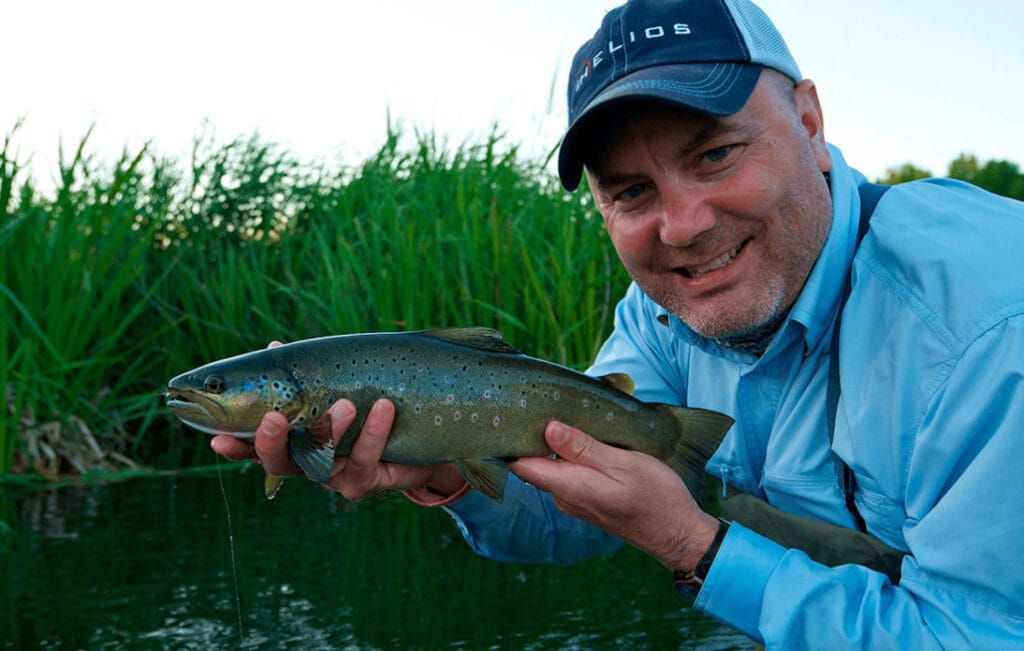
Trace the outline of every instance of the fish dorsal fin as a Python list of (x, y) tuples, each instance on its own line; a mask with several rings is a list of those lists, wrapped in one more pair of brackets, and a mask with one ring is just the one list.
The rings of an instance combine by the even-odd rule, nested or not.
[(601, 377), (600, 379), (605, 383), (627, 394), (632, 395), (635, 388), (634, 382), (629, 375), (621, 373), (613, 373)]
[(423, 336), (438, 339), (454, 344), (469, 347), (487, 352), (507, 354), (522, 354), (505, 341), (501, 333), (494, 329), (482, 327), (468, 327), (466, 328), (442, 328), (426, 330), (419, 332)]

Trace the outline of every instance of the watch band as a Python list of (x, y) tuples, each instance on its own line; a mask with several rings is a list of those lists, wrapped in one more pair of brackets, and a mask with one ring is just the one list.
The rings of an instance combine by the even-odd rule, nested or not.
[(708, 574), (723, 540), (729, 528), (730, 523), (719, 517), (719, 528), (709, 548), (692, 571), (677, 570), (673, 571), (673, 585), (680, 594), (694, 599), (700, 590)]

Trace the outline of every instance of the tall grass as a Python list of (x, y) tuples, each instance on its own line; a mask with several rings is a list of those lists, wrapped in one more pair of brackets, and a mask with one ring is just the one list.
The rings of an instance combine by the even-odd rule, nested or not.
[(599, 220), (585, 198), (564, 193), (541, 160), (528, 160), (496, 134), (482, 142), (449, 146), (424, 133), (408, 138), (391, 128), (379, 150), (358, 167), (342, 169), (300, 162), (284, 150), (255, 136), (220, 145), (207, 138), (198, 139), (186, 167), (142, 149), (105, 166), (89, 156), (87, 136), (69, 157), (61, 156), (59, 186), (53, 199), (38, 195), (5, 144), (0, 161), (0, 307), (0, 386), (7, 387), (7, 417), (0, 426), (0, 469), (35, 467), (54, 474), (119, 463), (172, 464), (205, 450), (205, 443), (181, 431), (164, 412), (159, 395), (168, 377), (203, 362), (263, 346), (272, 339), (290, 340), (327, 334), (467, 325), (495, 326), (523, 351), (579, 368), (589, 362), (610, 328), (611, 307), (627, 281), (613, 257)]

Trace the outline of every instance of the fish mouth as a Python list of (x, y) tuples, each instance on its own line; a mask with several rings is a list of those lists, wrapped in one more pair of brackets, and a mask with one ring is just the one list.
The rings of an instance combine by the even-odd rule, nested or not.
[(675, 270), (681, 275), (690, 279), (695, 279), (728, 266), (732, 261), (736, 259), (750, 241), (748, 238), (732, 249), (703, 264), (679, 267)]
[(187, 390), (172, 390), (165, 394), (167, 407), (181, 420), (187, 425), (195, 429), (212, 435), (227, 434), (240, 438), (251, 437), (254, 433), (244, 432), (229, 432), (221, 424), (228, 421), (228, 412), (222, 405), (200, 393)]

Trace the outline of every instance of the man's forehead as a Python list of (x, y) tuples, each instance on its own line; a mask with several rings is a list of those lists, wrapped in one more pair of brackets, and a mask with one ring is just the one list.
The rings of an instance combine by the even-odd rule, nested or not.
[(587, 150), (584, 162), (588, 167), (605, 157), (611, 148), (647, 129), (662, 130), (671, 129), (673, 136), (685, 140), (680, 153), (685, 154), (697, 149), (716, 137), (742, 128), (742, 121), (738, 114), (723, 117), (706, 114), (682, 107), (654, 101), (634, 100), (619, 106), (609, 106), (599, 115), (595, 115), (584, 137)]

